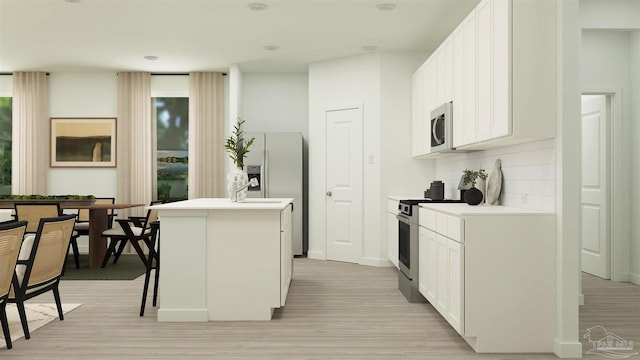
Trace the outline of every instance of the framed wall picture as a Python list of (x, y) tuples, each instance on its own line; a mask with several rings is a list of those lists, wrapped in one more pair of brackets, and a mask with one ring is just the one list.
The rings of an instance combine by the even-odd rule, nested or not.
[(72, 118), (52, 117), (50, 121), (50, 136), (51, 140), (50, 161), (50, 167), (100, 167), (111, 168), (116, 167), (116, 118)]

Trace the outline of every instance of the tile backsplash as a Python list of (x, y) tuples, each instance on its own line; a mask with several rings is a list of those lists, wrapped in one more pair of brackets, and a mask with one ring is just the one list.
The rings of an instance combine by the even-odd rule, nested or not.
[(502, 189), (499, 201), (501, 205), (538, 210), (555, 211), (555, 183), (556, 179), (555, 166), (555, 138), (487, 150), (463, 153), (448, 154), (436, 160), (436, 178), (445, 182), (445, 197), (456, 199), (460, 197), (457, 188), (464, 169), (485, 169), (490, 177), (495, 165), (496, 159), (501, 159), (503, 176)]

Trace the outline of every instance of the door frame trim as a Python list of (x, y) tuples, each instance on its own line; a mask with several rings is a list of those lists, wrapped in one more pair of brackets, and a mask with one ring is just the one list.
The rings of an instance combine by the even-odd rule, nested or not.
[(609, 231), (610, 239), (610, 272), (612, 281), (629, 281), (629, 274), (628, 261), (624, 261), (624, 254), (629, 254), (629, 222), (628, 211), (623, 210), (628, 207), (628, 199), (623, 195), (629, 193), (629, 183), (623, 175), (624, 165), (628, 163), (628, 153), (623, 150), (628, 147), (624, 137), (623, 126), (622, 89), (618, 88), (597, 88), (595, 89), (583, 89), (580, 95), (605, 95), (607, 99), (608, 110), (611, 120), (609, 128), (609, 150), (607, 160), (609, 164), (609, 217), (610, 227)]

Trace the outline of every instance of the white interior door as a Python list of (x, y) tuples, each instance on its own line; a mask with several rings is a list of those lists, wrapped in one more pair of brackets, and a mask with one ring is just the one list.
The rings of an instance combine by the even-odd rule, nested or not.
[(358, 107), (327, 110), (325, 114), (326, 118), (326, 186), (326, 209), (327, 259), (348, 262), (358, 263), (362, 255), (363, 219), (363, 181), (362, 176), (363, 166), (362, 133), (362, 109)]
[(587, 95), (582, 97), (582, 156), (581, 207), (581, 257), (582, 271), (606, 279), (610, 279), (610, 234), (608, 197), (608, 168), (608, 150), (609, 146), (608, 135), (609, 122), (607, 107), (607, 98), (603, 95)]

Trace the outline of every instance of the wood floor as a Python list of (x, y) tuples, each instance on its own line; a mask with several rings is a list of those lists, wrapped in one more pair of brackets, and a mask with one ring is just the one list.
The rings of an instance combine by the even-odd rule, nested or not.
[[(34, 332), (30, 340), (17, 340), (12, 350), (0, 349), (0, 358), (13, 359), (310, 359), (555, 359), (554, 354), (476, 354), (429, 304), (409, 304), (397, 289), (397, 273), (392, 268), (379, 268), (327, 261), (295, 259), (293, 283), (284, 310), (276, 312), (271, 322), (159, 323), (155, 321), (156, 309), (149, 304), (145, 318), (138, 316), (143, 278), (132, 281), (66, 281), (62, 283), (61, 294), (63, 302), (84, 304), (68, 314), (63, 322), (55, 320)], [(585, 305), (581, 308), (580, 337), (589, 326), (600, 325), (640, 346), (640, 286), (608, 282), (587, 276), (584, 281)], [(32, 300), (36, 302), (53, 302), (52, 296), (44, 295)], [(589, 355), (584, 358), (603, 359), (597, 355)], [(585, 343), (585, 352), (591, 347)]]

